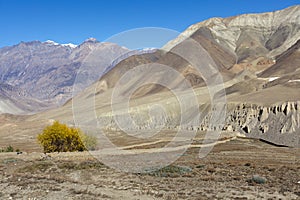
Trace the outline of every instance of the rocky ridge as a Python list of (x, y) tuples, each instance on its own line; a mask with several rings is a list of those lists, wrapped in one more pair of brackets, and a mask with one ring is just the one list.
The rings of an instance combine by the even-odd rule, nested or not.
[[(274, 57), (282, 53), (294, 44), (300, 39), (299, 27), (300, 17), (300, 6), (293, 6), (286, 9), (267, 13), (255, 14), (246, 14), (228, 18), (214, 18), (192, 25), (182, 33), (179, 37), (165, 45), (164, 49), (170, 49), (186, 39), (190, 37), (202, 28), (207, 28), (212, 35), (212, 38), (228, 50), (234, 54), (238, 52), (236, 51), (243, 46), (250, 46), (246, 42), (255, 42), (251, 45), (259, 49), (263, 47), (269, 50), (268, 57)], [(248, 36), (248, 41), (244, 38)]]
[[(206, 131), (216, 130), (229, 131), (237, 131), (249, 137), (267, 138), (275, 143), (291, 146), (299, 146), (299, 76), (300, 6), (294, 6), (283, 10), (259, 14), (249, 14), (227, 18), (214, 18), (191, 26), (177, 38), (166, 45), (163, 49), (171, 51), (179, 47), (185, 39), (191, 38), (200, 44), (212, 57), (224, 80), (224, 86), (228, 100), (225, 124), (210, 126), (209, 120), (211, 116), (209, 103), (200, 102), (200, 111), (204, 114), (197, 125), (179, 127), (180, 115), (180, 109), (174, 104), (166, 104), (169, 100), (162, 91), (155, 87), (151, 93), (144, 92), (151, 100), (151, 95), (156, 99), (156, 95), (160, 96), (159, 101), (164, 107), (167, 114), (163, 116), (162, 112), (152, 112), (153, 116), (149, 117), (149, 104), (142, 103), (129, 110), (130, 115), (135, 123), (135, 126), (129, 126), (130, 129), (158, 129), (162, 127), (175, 130), (180, 129)], [(106, 74), (100, 81), (107, 83), (108, 87), (113, 88), (125, 69), (131, 69), (143, 63), (147, 63), (152, 60), (173, 67), (188, 79), (194, 88), (203, 88), (203, 80), (199, 74), (195, 73), (192, 66), (169, 53), (158, 53), (140, 57), (132, 57), (121, 62), (111, 71)], [(116, 113), (102, 111), (99, 117), (99, 121), (103, 122), (103, 127), (110, 129), (119, 129), (114, 120), (116, 116), (126, 124), (130, 124), (131, 119), (127, 119), (125, 114), (128, 110), (124, 109)], [(171, 78), (172, 85), (178, 84), (175, 77)], [(163, 75), (163, 79), (168, 79), (168, 75)], [(95, 96), (102, 97), (101, 92)], [(127, 83), (128, 90), (132, 87)], [(198, 115), (191, 112), (191, 116)], [(139, 80), (132, 82), (137, 84)], [(103, 96), (107, 93), (102, 91)], [(146, 102), (148, 100), (140, 100)]]
[[(51, 108), (60, 106), (72, 97), (73, 93), (73, 85), (76, 78), (77, 71), (82, 68), (86, 68), (85, 77), (80, 78), (95, 80), (99, 79), (105, 69), (111, 65), (111, 61), (114, 55), (122, 55), (130, 50), (111, 43), (102, 43), (93, 38), (87, 40), (78, 46), (67, 44), (60, 44), (50, 41), (42, 42), (38, 41), (28, 42), (21, 42), (20, 44), (10, 47), (5, 47), (0, 49), (0, 83), (9, 85), (16, 90), (23, 92), (18, 96), (19, 102), (13, 96), (19, 92), (12, 90), (6, 99), (12, 105), (18, 108), (15, 114), (22, 113), (35, 112)], [(39, 105), (27, 106), (25, 102), (36, 101), (42, 103)], [(91, 83), (88, 82), (80, 86), (78, 90), (82, 90)], [(1, 112), (9, 112), (9, 110), (4, 110)]]
[[(199, 118), (196, 114), (191, 116), (191, 119), (195, 117), (200, 123), (190, 124), (180, 124), (180, 112), (169, 104), (169, 107), (163, 107), (167, 110), (166, 114), (152, 112), (150, 117), (148, 108), (140, 107), (132, 108), (129, 112), (131, 119), (128, 120), (127, 113), (124, 108), (124, 113), (120, 112), (116, 114), (108, 113), (102, 114), (98, 119), (101, 123), (101, 127), (108, 130), (121, 130), (119, 125), (115, 121), (116, 117), (123, 124), (128, 124), (128, 130), (158, 130), (162, 128), (170, 130), (203, 131), (207, 132), (211, 131), (232, 132), (239, 132), (247, 137), (260, 138), (265, 138), (269, 141), (277, 144), (289, 146), (299, 147), (300, 115), (300, 101), (293, 102), (285, 102), (273, 104), (268, 106), (249, 103), (243, 103), (235, 104), (230, 102), (227, 106), (227, 110), (224, 122), (220, 124), (211, 124), (212, 117), (210, 105), (202, 105), (202, 111), (205, 115)], [(134, 121), (134, 126), (129, 125)]]

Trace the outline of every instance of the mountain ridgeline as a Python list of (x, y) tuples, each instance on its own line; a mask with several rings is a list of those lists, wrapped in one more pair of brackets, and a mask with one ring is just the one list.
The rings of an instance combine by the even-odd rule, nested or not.
[[(205, 115), (199, 124), (192, 126), (183, 126), (179, 124), (180, 118), (180, 109), (176, 105), (176, 101), (168, 89), (157, 84), (148, 84), (138, 88), (132, 96), (135, 100), (129, 111), (135, 122), (135, 127), (127, 127), (131, 129), (158, 129), (163, 126), (168, 129), (182, 129), (204, 131), (220, 130), (227, 132), (238, 132), (247, 136), (261, 138), (278, 144), (290, 146), (299, 146), (300, 122), (300, 111), (299, 107), (300, 95), (300, 52), (299, 48), (300, 38), (300, 6), (295, 6), (282, 10), (268, 13), (256, 14), (248, 14), (227, 18), (213, 18), (191, 26), (174, 40), (165, 45), (161, 50), (148, 54), (131, 56), (119, 63), (99, 80), (97, 84), (90, 86), (96, 90), (96, 101), (100, 102), (95, 107), (104, 129), (120, 129), (113, 117), (117, 116), (127, 124), (130, 124), (126, 109), (121, 110), (116, 114), (110, 107), (112, 92), (125, 72), (147, 63), (157, 63), (169, 66), (179, 72), (193, 87), (198, 100), (201, 113)], [(210, 125), (209, 121), (211, 114), (208, 110), (215, 110), (210, 104), (209, 93), (206, 88), (206, 81), (195, 67), (191, 65), (188, 61), (173, 53), (187, 39), (192, 39), (202, 46), (213, 59), (223, 79), (226, 95), (227, 113), (223, 124)], [(133, 77), (123, 87), (123, 91), (129, 91), (139, 83), (163, 80), (169, 83), (170, 87), (175, 88), (181, 84), (183, 80), (165, 73), (157, 75), (154, 70), (146, 70), (142, 77)], [(160, 112), (152, 112), (153, 116), (149, 117), (149, 107), (158, 102), (162, 103), (167, 114), (162, 116)], [(91, 89), (83, 93), (75, 100), (79, 102), (86, 101), (90, 96)], [(127, 108), (125, 103), (122, 108)], [(81, 108), (82, 113), (86, 108)]]
[[(1, 112), (16, 113), (26, 113), (35, 112), (51, 108), (60, 106), (72, 97), (73, 85), (76, 78), (77, 71), (84, 65), (90, 66), (89, 70), (86, 74), (86, 79), (90, 76), (96, 76), (89, 79), (95, 79), (100, 78), (101, 74), (111, 63), (111, 57), (116, 54), (122, 55), (130, 50), (111, 43), (101, 43), (94, 39), (90, 38), (78, 46), (72, 45), (61, 45), (50, 41), (42, 42), (38, 41), (28, 42), (22, 42), (16, 46), (0, 48), (0, 83), (7, 86), (0, 89), (0, 101), (4, 105), (0, 110)], [(98, 57), (94, 57), (90, 56), (92, 52), (97, 52)], [(82, 90), (89, 85), (82, 85)]]
[[(89, 66), (85, 74), (87, 79), (92, 76), (91, 80), (99, 80), (95, 82), (88, 82), (80, 86), (78, 95), (72, 99), (78, 104), (76, 112), (84, 114), (83, 119), (89, 124), (89, 110), (94, 116), (94, 109), (104, 129), (114, 130), (119, 129), (113, 119), (116, 114), (121, 118), (128, 115), (121, 109), (116, 113), (112, 112), (111, 105), (111, 98), (114, 88), (125, 73), (143, 64), (157, 63), (168, 66), (175, 70), (187, 80), (193, 88), (197, 97), (201, 113), (205, 115), (200, 123), (192, 127), (179, 127), (180, 111), (177, 107), (178, 102), (172, 93), (166, 88), (156, 84), (148, 84), (137, 89), (132, 96), (132, 118), (137, 120), (135, 129), (158, 129), (164, 121), (167, 129), (182, 129), (207, 131), (219, 129), (226, 132), (237, 132), (252, 137), (264, 138), (269, 141), (290, 146), (299, 146), (300, 120), (300, 6), (294, 6), (279, 11), (257, 14), (247, 14), (226, 18), (214, 18), (192, 25), (175, 39), (169, 42), (160, 50), (129, 54), (130, 50), (115, 44), (101, 43), (91, 39), (76, 47), (68, 45), (59, 45), (49, 42), (37, 42), (21, 43), (17, 45), (0, 49), (0, 112), (17, 113), (35, 112), (48, 109), (46, 113), (37, 114), (34, 118), (59, 119), (70, 124), (74, 123), (71, 111), (72, 103), (66, 101), (72, 97), (72, 89), (78, 70), (84, 65)], [(212, 58), (222, 78), (226, 97), (227, 112), (224, 124), (216, 124), (212, 127), (209, 123), (211, 105), (206, 85), (206, 81), (195, 67), (186, 60), (173, 53), (186, 39), (192, 39), (202, 46)], [(157, 75), (150, 70), (141, 77), (132, 77), (124, 86), (124, 91), (129, 91), (141, 82), (153, 82), (163, 80), (168, 82), (173, 89), (184, 81), (167, 73)], [(148, 113), (149, 106), (158, 102), (164, 104), (166, 111), (169, 115), (163, 117), (160, 112), (155, 112), (150, 120)], [(112, 58), (116, 55), (125, 55), (122, 60), (111, 63)], [(97, 56), (91, 56), (90, 52), (97, 50)], [(96, 104), (87, 104), (95, 100)], [(60, 107), (56, 109), (49, 109), (53, 107)], [(181, 91), (183, 96), (185, 91)]]

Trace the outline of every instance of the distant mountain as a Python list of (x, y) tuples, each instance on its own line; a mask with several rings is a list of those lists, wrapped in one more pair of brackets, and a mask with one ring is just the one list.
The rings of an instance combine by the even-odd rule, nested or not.
[(257, 72), (264, 70), (277, 62), (276, 59), (282, 54), (292, 47), (300, 38), (300, 6), (293, 6), (280, 11), (258, 14), (246, 14), (234, 17), (226, 18), (214, 18), (192, 25), (177, 38), (164, 46), (164, 50), (169, 50), (185, 39), (191, 37), (197, 41), (209, 52), (221, 69), (225, 68), (232, 72), (237, 73), (245, 69)]
[(47, 108), (50, 104), (51, 106), (51, 102), (38, 100), (34, 98), (30, 95), (28, 95), (21, 89), (17, 87), (6, 84), (0, 84), (0, 113), (9, 113), (13, 114), (24, 113), (24, 111), (29, 112), (33, 112), (37, 111), (34, 109), (39, 108)]
[[(186, 78), (193, 87), (197, 96), (201, 113), (206, 118), (200, 123), (192, 127), (180, 127), (189, 130), (210, 131), (220, 129), (226, 132), (238, 132), (249, 137), (263, 138), (274, 143), (292, 146), (299, 146), (300, 120), (300, 55), (299, 51), (300, 37), (300, 6), (295, 6), (280, 11), (258, 14), (249, 14), (227, 18), (215, 18), (193, 25), (174, 40), (169, 42), (162, 50), (140, 55), (134, 55), (121, 61), (109, 71), (97, 82), (75, 98), (77, 113), (82, 113), (87, 124), (94, 117), (88, 117), (88, 111), (95, 109), (83, 102), (99, 102), (95, 106), (98, 119), (102, 124), (104, 129), (110, 129), (114, 130), (119, 128), (114, 119), (115, 115), (124, 121), (128, 120), (126, 102), (120, 102), (118, 113), (111, 110), (111, 104), (112, 92), (118, 82), (125, 73), (136, 68), (142, 64), (155, 63), (166, 65), (179, 72), (180, 76), (174, 76), (167, 73), (156, 73), (155, 67), (141, 72), (141, 76), (134, 76), (118, 88), (119, 91), (129, 92), (139, 83), (160, 81), (169, 83), (170, 88), (175, 88), (183, 82), (180, 75)], [(155, 129), (165, 124), (168, 129), (178, 129), (180, 116), (180, 109), (176, 108), (176, 98), (170, 94), (169, 90), (157, 84), (148, 84), (136, 89), (131, 98), (131, 117), (135, 120), (136, 130)], [(198, 70), (190, 63), (174, 53), (184, 41), (191, 38), (200, 44), (209, 54), (216, 64), (223, 78), (226, 95), (227, 111), (225, 124), (210, 126), (209, 121), (211, 114), (209, 110), (211, 104), (205, 81), (215, 78), (207, 77), (204, 81)], [(65, 114), (72, 106), (68, 104), (54, 113), (48, 115), (70, 122), (69, 114)], [(157, 102), (164, 104), (164, 109), (169, 115), (163, 116), (159, 111), (149, 118), (148, 109)], [(188, 114), (192, 120), (193, 111)], [(181, 93), (186, 96), (184, 88)], [(218, 95), (222, 96), (223, 92), (219, 91)], [(91, 112), (89, 116), (93, 116), (94, 112)]]
[[(113, 87), (118, 79), (122, 76), (124, 72), (138, 65), (155, 61), (172, 67), (182, 73), (193, 86), (202, 86), (206, 84), (201, 76), (190, 66), (188, 62), (169, 52), (187, 38), (191, 38), (198, 42), (210, 55), (217, 65), (225, 81), (231, 80), (247, 71), (262, 79), (266, 79), (276, 77), (290, 73), (298, 72), (300, 29), (300, 6), (294, 6), (283, 10), (260, 14), (248, 14), (227, 18), (214, 18), (192, 25), (177, 38), (165, 45), (161, 51), (150, 50), (144, 51), (132, 51), (112, 43), (101, 43), (92, 37), (79, 45), (67, 44), (61, 44), (51, 41), (42, 42), (38, 41), (26, 42), (10, 47), (0, 48), (0, 83), (8, 85), (22, 92), (22, 96), (13, 99), (7, 94), (0, 94), (5, 97), (5, 104), (14, 105), (21, 111), (30, 112), (35, 112), (54, 107), (58, 107), (72, 97), (73, 85), (79, 68), (86, 70), (81, 75), (80, 80), (97, 80), (105, 73), (102, 82), (109, 87)], [(139, 90), (141, 95), (149, 94), (163, 90), (161, 86), (147, 86)], [(80, 91), (94, 82), (84, 81), (76, 85), (76, 92)], [(39, 102), (37, 107), (21, 103), (29, 100)], [(181, 84), (175, 78), (173, 85)], [(245, 87), (233, 86), (240, 89), (245, 91)], [(264, 87), (270, 87), (269, 82)], [(102, 70), (99, 73), (99, 65)], [(255, 86), (250, 90), (256, 90)], [(4, 97), (0, 97), (3, 102)], [(115, 55), (124, 55), (120, 57)], [(2, 108), (2, 112), (6, 109)]]
[[(87, 79), (96, 80), (100, 78), (101, 74), (107, 67), (111, 67), (111, 63), (114, 57), (130, 52), (130, 50), (112, 43), (102, 43), (93, 38), (90, 38), (78, 46), (71, 44), (59, 44), (52, 41), (40, 42), (41, 41), (23, 42), (15, 46), (0, 48), (0, 81), (1, 85), (0, 92), (0, 112), (16, 113), (25, 112), (35, 112), (53, 107), (57, 107), (61, 105), (71, 98), (72, 94), (73, 84), (75, 80), (78, 69), (85, 65), (85, 70), (89, 66), (88, 70), (84, 73)], [(85, 82), (80, 89), (83, 89), (91, 83)], [(10, 86), (10, 92), (2, 86)], [(25, 103), (28, 102), (39, 102), (38, 104), (34, 103)]]
[[(155, 53), (143, 55), (136, 55), (122, 61), (101, 79), (102, 84), (112, 88), (115, 84), (125, 72), (139, 65), (154, 62), (164, 64), (173, 68), (182, 73), (191, 84), (196, 87), (206, 85), (200, 74), (186, 61), (170, 51), (177, 48), (180, 43), (189, 38), (191, 38), (202, 46), (214, 60), (225, 82), (235, 80), (244, 79), (244, 76), (256, 77), (251, 91), (256, 90), (259, 84), (254, 87), (254, 83), (264, 79), (273, 78), (273, 76), (282, 76), (296, 72), (299, 68), (300, 20), (300, 6), (294, 6), (283, 10), (273, 12), (258, 14), (248, 14), (227, 18), (214, 18), (192, 25), (177, 38), (171, 41), (163, 47), (161, 51), (156, 51)], [(140, 90), (141, 94), (149, 94), (164, 89), (157, 85), (155, 86), (148, 86)], [(169, 77), (175, 86), (181, 83), (173, 77)], [(250, 90), (244, 87), (234, 86), (244, 93)]]
[[(70, 98), (77, 70), (83, 66), (86, 71), (81, 71), (80, 75), (83, 81), (77, 84), (79, 94), (59, 108), (53, 109), (30, 116), (26, 120), (27, 129), (20, 130), (20, 126), (13, 125), (0, 127), (0, 132), (31, 136), (35, 135), (54, 119), (70, 124), (74, 124), (74, 116), (81, 127), (100, 127), (112, 134), (120, 128), (115, 120), (116, 116), (128, 125), (131, 117), (135, 121), (134, 126), (129, 128), (137, 133), (144, 133), (140, 130), (158, 130), (162, 127), (171, 130), (196, 130), (201, 132), (219, 130), (226, 133), (232, 132), (249, 137), (260, 138), (278, 144), (299, 147), (300, 121), (300, 58), (299, 48), (300, 40), (300, 6), (293, 6), (280, 11), (258, 14), (248, 14), (227, 18), (214, 18), (192, 25), (177, 38), (167, 44), (160, 50), (152, 50), (140, 52), (132, 52), (114, 44), (98, 42), (94, 39), (89, 39), (79, 46), (67, 45), (62, 45), (52, 42), (39, 42), (21, 43), (12, 47), (5, 47), (0, 50), (0, 112), (17, 113), (21, 111), (35, 111), (60, 105)], [(216, 77), (206, 77), (205, 81), (200, 72), (191, 63), (172, 52), (181, 48), (181, 44), (188, 39), (194, 39), (207, 51), (214, 61), (223, 79), (226, 96), (226, 111), (225, 122), (221, 124), (209, 124), (213, 108), (206, 82)], [(139, 83), (162, 81), (167, 82), (170, 87), (175, 88), (183, 82), (182, 77), (190, 83), (198, 101), (200, 113), (195, 109), (183, 114), (177, 99), (171, 91), (157, 84), (149, 84), (136, 88)], [(135, 69), (139, 70), (138, 66), (150, 63), (159, 63), (177, 71), (180, 76), (175, 76), (167, 72), (163, 73), (150, 65), (144, 71), (140, 70), (140, 76), (133, 76), (118, 86), (122, 89), (121, 96), (128, 93), (132, 88), (136, 89), (132, 95), (129, 103), (121, 101), (115, 104), (118, 110), (112, 110), (112, 98), (115, 86), (124, 74)], [(193, 126), (185, 126), (180, 123), (182, 114), (189, 118), (185, 121), (194, 121), (195, 114), (202, 115)], [(190, 97), (182, 87), (177, 96)], [(113, 63), (109, 63), (109, 55), (122, 55), (115, 59)], [(99, 65), (103, 66), (104, 75), (96, 69)], [(10, 121), (11, 115), (2, 115), (6, 121)], [(162, 105), (165, 115), (158, 109), (152, 109)], [(221, 89), (215, 96), (225, 96)], [(95, 82), (86, 82), (85, 80), (99, 80)], [(32, 143), (36, 144), (36, 140), (31, 139)], [(125, 109), (130, 104), (130, 109)]]

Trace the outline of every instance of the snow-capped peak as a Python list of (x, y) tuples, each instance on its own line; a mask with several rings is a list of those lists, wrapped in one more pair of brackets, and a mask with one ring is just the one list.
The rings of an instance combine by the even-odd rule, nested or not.
[(71, 44), (73, 43), (69, 43), (67, 44), (62, 44), (62, 46), (67, 46), (68, 47), (75, 48), (79, 45)]
[(51, 40), (48, 40), (43, 43), (45, 43), (51, 45), (60, 45), (60, 44), (55, 42)]
[(142, 51), (155, 51), (159, 48), (152, 47), (148, 47), (148, 48), (139, 49)]
[(51, 40), (48, 40), (44, 42), (45, 44), (57, 46), (63, 46), (72, 48), (76, 48), (77, 46), (77, 45), (70, 43), (64, 44), (60, 44), (55, 42)]

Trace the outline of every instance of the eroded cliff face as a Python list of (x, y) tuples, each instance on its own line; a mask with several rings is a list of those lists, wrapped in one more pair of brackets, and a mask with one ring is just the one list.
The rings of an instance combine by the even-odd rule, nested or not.
[(149, 107), (141, 106), (129, 109), (129, 116), (126, 109), (117, 113), (108, 113), (101, 115), (98, 119), (101, 123), (102, 128), (106, 129), (115, 130), (121, 129), (125, 130), (147, 130), (164, 129), (175, 130), (198, 131), (211, 131), (234, 132), (238, 132), (248, 137), (260, 138), (265, 139), (276, 144), (290, 146), (299, 146), (300, 132), (300, 101), (296, 101), (292, 102), (283, 102), (268, 106), (246, 103), (229, 103), (226, 107), (225, 123), (214, 123), (222, 120), (217, 119), (212, 119), (212, 116), (211, 107), (202, 105), (200, 109), (200, 115), (197, 111), (189, 113), (189, 122), (181, 122), (180, 112), (177, 106), (168, 106), (164, 108), (165, 113), (161, 110), (151, 111), (149, 112)]
[(273, 105), (269, 106), (265, 106), (253, 104), (240, 104), (229, 110), (227, 114), (226, 125), (224, 126), (224, 130), (229, 131), (237, 131), (249, 137), (264, 139), (268, 141), (276, 144), (290, 146), (299, 147), (300, 131), (300, 101), (295, 101), (293, 102), (287, 102), (277, 103)]
[(227, 113), (228, 116), (226, 122), (227, 125), (224, 128), (229, 131), (242, 130), (244, 133), (249, 134), (254, 132), (265, 133), (271, 132), (280, 133), (290, 133), (295, 132), (299, 129), (300, 125), (300, 120), (299, 101), (295, 102), (288, 102), (280, 103), (270, 106), (264, 106), (253, 104), (241, 104), (237, 106), (232, 110)]

